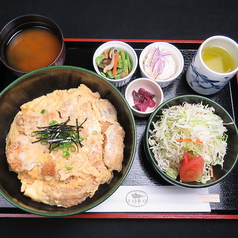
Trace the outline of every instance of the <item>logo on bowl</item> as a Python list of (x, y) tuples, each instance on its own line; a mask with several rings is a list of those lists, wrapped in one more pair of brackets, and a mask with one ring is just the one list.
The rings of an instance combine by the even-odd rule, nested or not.
[(148, 201), (148, 197), (146, 193), (144, 191), (138, 190), (134, 190), (127, 193), (126, 198), (126, 200), (127, 204), (133, 207), (141, 207), (145, 205)]

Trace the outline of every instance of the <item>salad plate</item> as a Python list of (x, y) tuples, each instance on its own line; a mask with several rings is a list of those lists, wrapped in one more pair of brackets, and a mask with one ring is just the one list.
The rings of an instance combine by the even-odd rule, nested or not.
[[(238, 133), (236, 125), (232, 118), (226, 110), (214, 101), (203, 96), (197, 95), (184, 95), (171, 98), (158, 107), (148, 120), (143, 139), (145, 151), (148, 159), (153, 168), (166, 180), (171, 184), (186, 188), (203, 188), (215, 185), (226, 179), (235, 167), (237, 162), (238, 152), (238, 147), (233, 145), (238, 144)], [(180, 159), (175, 163), (169, 158)], [(164, 161), (168, 162), (164, 165)], [(167, 163), (171, 165), (167, 167)]]

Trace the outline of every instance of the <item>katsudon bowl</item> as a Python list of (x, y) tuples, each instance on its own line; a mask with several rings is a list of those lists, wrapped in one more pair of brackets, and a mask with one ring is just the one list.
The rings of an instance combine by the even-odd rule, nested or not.
[[(134, 158), (136, 146), (136, 134), (134, 117), (128, 104), (118, 89), (106, 80), (95, 73), (85, 69), (71, 66), (54, 66), (44, 68), (25, 74), (12, 83), (1, 92), (0, 97), (0, 139), (1, 143), (0, 150), (0, 194), (10, 203), (26, 212), (44, 216), (67, 216), (84, 212), (89, 210), (103, 202), (115, 192), (128, 174)], [(124, 151), (124, 157), (122, 165), (122, 170), (119, 172), (115, 172), (111, 181), (100, 186), (92, 198), (88, 198), (80, 204), (67, 208), (47, 205), (43, 203), (37, 202), (26, 196), (20, 190), (22, 186), (15, 172), (10, 172), (5, 153), (6, 139), (11, 124), (15, 116), (19, 111), (21, 105), (25, 103), (41, 96), (52, 92), (55, 90), (61, 90), (73, 88), (77, 88), (80, 84), (84, 84), (94, 92), (98, 92), (103, 99), (108, 99), (114, 106), (117, 111), (118, 120), (124, 129), (125, 133), (125, 137), (124, 142), (125, 146)]]

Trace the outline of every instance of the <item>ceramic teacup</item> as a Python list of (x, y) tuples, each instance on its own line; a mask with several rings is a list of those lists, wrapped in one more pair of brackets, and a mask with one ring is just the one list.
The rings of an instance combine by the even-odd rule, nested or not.
[[(186, 73), (186, 78), (189, 85), (193, 90), (200, 94), (207, 95), (211, 95), (216, 93), (220, 91), (230, 80), (238, 71), (238, 45), (235, 41), (228, 37), (220, 35), (216, 35), (218, 36), (213, 36), (207, 39), (203, 42), (194, 56), (190, 64)], [(213, 53), (218, 57), (218, 61), (213, 61), (212, 64), (209, 64), (209, 59), (204, 58), (204, 52), (208, 49), (215, 48), (213, 47), (218, 47), (218, 51), (210, 52), (208, 54), (212, 53), (212, 57), (214, 56)], [(225, 59), (221, 59), (225, 56), (221, 53), (224, 51), (231, 56), (233, 65), (226, 71), (219, 68), (222, 68), (222, 60), (225, 63), (229, 60)]]

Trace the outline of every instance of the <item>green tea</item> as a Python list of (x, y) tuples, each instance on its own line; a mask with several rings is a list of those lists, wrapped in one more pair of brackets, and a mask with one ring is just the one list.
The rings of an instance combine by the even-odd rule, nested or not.
[(224, 73), (233, 71), (236, 67), (235, 65), (235, 61), (233, 55), (225, 49), (219, 46), (215, 45), (211, 45), (204, 48), (202, 52), (202, 58), (205, 64), (211, 69), (215, 71), (220, 73)]

